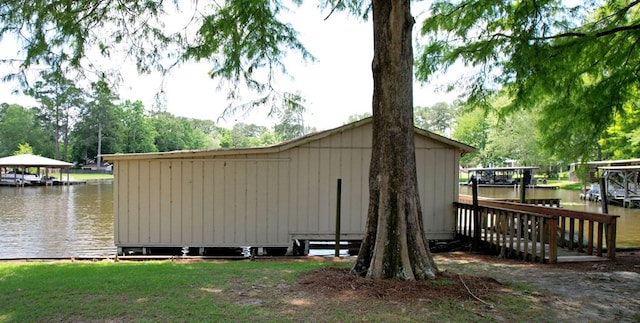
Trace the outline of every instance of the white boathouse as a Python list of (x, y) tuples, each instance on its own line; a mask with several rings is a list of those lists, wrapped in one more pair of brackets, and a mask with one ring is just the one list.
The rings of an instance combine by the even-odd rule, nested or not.
[[(334, 240), (336, 227), (337, 179), (342, 182), (340, 236), (342, 241), (361, 240), (364, 234), (368, 205), (368, 177), (372, 138), (372, 123), (370, 118), (337, 128), (312, 134), (269, 147), (104, 155), (104, 159), (114, 163), (114, 241), (121, 255), (128, 250), (137, 250), (150, 255), (154, 248), (171, 248), (182, 247), (197, 248), (200, 254), (207, 254), (207, 249), (251, 247), (290, 249), (295, 241)], [(453, 239), (455, 234), (455, 203), (459, 193), (459, 158), (465, 153), (473, 151), (472, 147), (427, 131), (415, 128), (415, 138), (417, 171), (426, 238), (434, 240)]]

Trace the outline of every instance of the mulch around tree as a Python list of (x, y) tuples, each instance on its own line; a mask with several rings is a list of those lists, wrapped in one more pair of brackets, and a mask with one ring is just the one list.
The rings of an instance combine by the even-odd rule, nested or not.
[(412, 303), (438, 299), (471, 299), (476, 297), (482, 299), (492, 292), (503, 288), (502, 284), (492, 278), (461, 275), (444, 272), (439, 273), (435, 279), (416, 281), (405, 281), (398, 279), (387, 279), (379, 280), (369, 279), (348, 273), (350, 268), (340, 268), (330, 267), (307, 273), (298, 279), (300, 288), (310, 293), (321, 294), (328, 298), (340, 298), (349, 297), (356, 294), (361, 298), (371, 298), (384, 300), (392, 302)]
[[(435, 279), (409, 282), (397, 279), (373, 280), (350, 274), (348, 268), (335, 268), (331, 267), (307, 273), (298, 279), (298, 288), (307, 292), (329, 298), (359, 297), (381, 299), (394, 302), (411, 303), (420, 302), (426, 299), (455, 299), (482, 300), (505, 290), (505, 286), (494, 278), (445, 272), (440, 272)], [(615, 261), (597, 262), (584, 262), (553, 264), (533, 264), (511, 259), (501, 259), (492, 255), (457, 252), (435, 255), (436, 262), (441, 261), (452, 261), (474, 263), (487, 263), (538, 267), (542, 270), (556, 269), (583, 272), (593, 271), (602, 272), (625, 271), (640, 273), (640, 252), (619, 252)]]

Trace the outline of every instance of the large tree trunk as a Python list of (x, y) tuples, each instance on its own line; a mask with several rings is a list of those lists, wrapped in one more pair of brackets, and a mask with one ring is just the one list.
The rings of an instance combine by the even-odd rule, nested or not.
[(410, 0), (373, 0), (374, 56), (372, 66), (374, 82), (373, 103), (373, 145), (369, 179), (370, 198), (366, 231), (357, 260), (352, 271), (360, 275), (372, 278), (398, 278), (406, 280), (417, 280), (435, 277), (437, 270), (424, 235), (422, 216), (417, 183), (413, 120), (413, 73), (412, 28), (415, 21), (410, 12)]

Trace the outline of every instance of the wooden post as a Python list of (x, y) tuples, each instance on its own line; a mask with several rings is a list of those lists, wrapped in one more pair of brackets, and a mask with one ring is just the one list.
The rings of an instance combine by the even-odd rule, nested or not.
[(477, 178), (472, 177), (471, 182), (472, 180), (472, 193), (473, 215), (473, 232), (472, 249), (477, 252), (480, 248), (481, 234), (481, 218), (479, 210), (478, 195)]
[(526, 179), (528, 171), (524, 170), (522, 174), (521, 181), (520, 201), (520, 203), (522, 203), (524, 204), (526, 200)]
[(335, 257), (339, 257), (340, 253), (340, 249), (341, 221), (341, 182), (342, 182), (341, 178), (337, 178), (337, 195), (336, 212), (335, 235)]
[[(608, 214), (608, 207), (607, 184), (607, 180), (604, 176), (600, 178), (600, 196), (602, 211), (603, 214)], [(604, 233), (606, 241), (607, 249), (608, 256), (611, 256), (611, 252), (609, 250), (610, 241), (609, 228), (609, 224), (604, 224)], [(615, 246), (614, 247), (613, 253), (613, 257), (608, 257), (615, 260)], [(624, 201), (623, 206), (624, 208)], [(615, 242), (613, 244), (615, 245)], [(614, 238), (615, 240), (615, 235)]]
[(616, 238), (617, 218), (612, 216), (611, 223), (604, 228), (608, 228), (607, 237), (607, 252), (608, 258), (614, 260), (616, 257)]
[(558, 217), (546, 221), (548, 224), (548, 234), (549, 254), (548, 252), (549, 263), (553, 264), (557, 263), (557, 251), (558, 247), (557, 238)]
[(607, 192), (606, 179), (607, 178), (604, 177), (600, 178), (600, 196), (602, 209), (602, 213), (607, 214), (608, 214), (608, 201)]

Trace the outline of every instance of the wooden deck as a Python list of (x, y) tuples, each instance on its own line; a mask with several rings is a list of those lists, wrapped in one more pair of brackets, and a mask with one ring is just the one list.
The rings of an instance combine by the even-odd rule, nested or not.
[[(586, 261), (602, 261), (615, 258), (615, 237), (617, 216), (596, 213), (582, 212), (560, 209), (556, 201), (528, 201), (532, 203), (554, 205), (554, 207), (490, 200), (479, 200), (477, 204), (460, 202), (456, 203), (457, 215), (456, 231), (459, 236), (467, 237), (473, 241), (474, 248), (496, 252), (502, 257), (516, 258), (528, 261), (552, 263)], [(467, 200), (461, 196), (461, 201)]]

